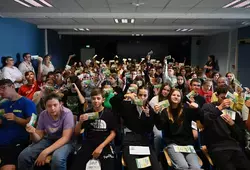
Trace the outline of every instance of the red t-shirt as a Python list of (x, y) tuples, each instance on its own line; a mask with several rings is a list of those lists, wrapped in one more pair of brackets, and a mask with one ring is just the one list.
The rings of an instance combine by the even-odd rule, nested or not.
[(40, 90), (39, 86), (40, 84), (39, 82), (35, 81), (33, 85), (30, 85), (26, 84), (21, 86), (18, 91), (19, 94), (26, 97), (31, 100), (32, 100), (33, 96), (35, 92)]
[(199, 95), (203, 96), (205, 98), (206, 102), (207, 103), (211, 103), (212, 91), (204, 92), (202, 89), (202, 87), (199, 91)]

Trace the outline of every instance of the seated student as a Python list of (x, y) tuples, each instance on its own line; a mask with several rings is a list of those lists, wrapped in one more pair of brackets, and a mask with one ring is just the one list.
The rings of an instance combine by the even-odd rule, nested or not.
[(225, 109), (233, 110), (230, 108), (231, 100), (224, 98), (229, 88), (227, 87), (218, 87), (216, 95), (217, 95), (218, 101), (209, 104), (205, 104), (202, 109), (203, 111), (203, 117), (204, 117), (202, 122), (204, 126), (204, 130), (203, 132), (204, 136), (204, 140), (211, 157), (216, 167), (222, 170), (234, 170), (238, 169), (245, 170), (249, 170), (250, 164), (240, 145), (244, 139), (244, 130), (245, 130), (243, 122), (237, 112), (235, 112), (235, 121), (227, 114), (221, 112)]
[(83, 112), (84, 102), (85, 104), (84, 92), (82, 92), (81, 87), (81, 83), (77, 76), (71, 76), (67, 78), (66, 81), (67, 82), (66, 87), (63, 92), (64, 96), (63, 96), (62, 100), (64, 104), (64, 106), (70, 109), (74, 115), (82, 114)]
[(206, 102), (207, 103), (211, 103), (212, 92), (211, 89), (212, 85), (212, 81), (210, 80), (205, 80), (202, 84), (202, 86), (200, 90), (199, 91), (199, 95), (205, 98)]
[(41, 85), (42, 77), (41, 73), (42, 71), (42, 58), (40, 57), (38, 57), (39, 64), (38, 66), (38, 70), (37, 79), (36, 81), (36, 76), (34, 71), (26, 71), (24, 74), (25, 78), (27, 82), (27, 83), (21, 86), (18, 91), (19, 94), (28, 98), (29, 98), (31, 101), (35, 92), (40, 90), (39, 86)]
[[(191, 88), (191, 92), (192, 91), (196, 94), (193, 96), (191, 96), (191, 100), (194, 99), (194, 102), (198, 104), (201, 109), (203, 105), (203, 104), (207, 103), (206, 102), (205, 98), (199, 94), (200, 89), (201, 87), (201, 83), (199, 79), (195, 78), (193, 78), (190, 83)], [(185, 106), (187, 101), (190, 102), (190, 98), (189, 100), (187, 97), (186, 95), (184, 98), (184, 104)]]
[[(73, 170), (78, 170), (85, 169), (87, 162), (93, 158), (99, 160), (101, 165), (101, 169), (114, 170), (115, 161), (114, 154), (110, 144), (116, 135), (115, 131), (117, 126), (116, 120), (117, 120), (114, 116), (113, 112), (109, 109), (103, 107), (104, 98), (101, 89), (93, 89), (91, 93), (91, 100), (93, 108), (89, 110), (84, 114), (80, 115), (78, 124), (76, 126), (75, 131), (75, 135), (80, 135), (81, 129), (84, 129), (84, 137), (81, 149), (78, 152), (74, 160), (70, 169)], [(98, 112), (98, 115), (96, 119), (94, 119), (87, 114), (93, 112)]]
[(0, 105), (1, 114), (0, 115), (0, 170), (7, 170), (11, 169), (14, 170), (17, 162), (17, 158), (20, 152), (28, 145), (29, 141), (29, 134), (25, 130), (26, 125), (29, 121), (33, 113), (35, 114), (36, 112), (35, 104), (30, 100), (26, 98), (19, 95), (15, 90), (14, 84), (11, 80), (7, 79), (2, 79), (0, 82), (0, 96), (8, 100), (3, 101)]
[(104, 103), (104, 107), (107, 108), (112, 109), (112, 105), (110, 103), (110, 99), (115, 95), (112, 87), (109, 81), (104, 81), (102, 84), (102, 88), (104, 95), (104, 100), (105, 98)]
[[(169, 94), (171, 90), (171, 86), (167, 83), (164, 83), (161, 87), (159, 93), (160, 94), (154, 97), (150, 100), (149, 104), (151, 107), (152, 108), (160, 102), (165, 101), (163, 100), (168, 100)], [(162, 131), (158, 130), (156, 126), (155, 125), (153, 129), (154, 137), (154, 145), (156, 152), (156, 153), (158, 156), (163, 147), (162, 144)]]
[(21, 152), (18, 158), (18, 169), (23, 170), (32, 169), (34, 165), (41, 166), (45, 165), (45, 161), (47, 156), (52, 155), (51, 170), (57, 170), (59, 169), (64, 170), (68, 169), (66, 165), (69, 154), (73, 152), (73, 145), (71, 144), (71, 140), (73, 132), (74, 126), (74, 121), (72, 112), (68, 109), (62, 106), (61, 99), (57, 94), (52, 93), (46, 97), (44, 101), (46, 109), (40, 114), (39, 119), (37, 124), (37, 128), (27, 125), (26, 128), (27, 132), (29, 132), (33, 143)]
[(191, 124), (192, 120), (198, 120), (200, 117), (199, 113), (200, 113), (199, 108), (197, 103), (191, 102), (192, 103), (187, 102), (189, 108), (182, 106), (182, 99), (183, 97), (179, 89), (173, 89), (170, 93), (169, 101), (170, 105), (169, 108), (165, 109), (160, 113), (161, 108), (158, 104), (154, 108), (155, 112), (161, 114), (155, 114), (155, 124), (157, 128), (164, 131), (164, 135), (163, 136), (165, 143), (167, 147), (166, 148), (171, 159), (173, 164), (174, 168), (179, 169), (200, 169), (201, 167), (199, 164), (197, 154), (195, 153), (187, 153), (179, 152), (175, 151), (174, 147), (177, 146), (186, 146), (186, 147), (194, 145), (194, 138), (192, 132)]
[[(229, 89), (228, 91), (234, 94), (236, 101), (236, 103), (232, 102), (231, 103), (230, 107), (234, 110), (236, 111), (240, 111), (241, 113), (242, 109), (242, 108), (244, 104), (244, 99), (241, 95), (242, 91), (241, 89), (237, 88), (238, 91), (237, 92), (233, 92), (235, 91), (227, 85), (227, 79), (224, 77), (219, 77), (217, 83), (217, 88), (223, 87), (227, 86)], [(218, 98), (216, 93), (215, 91), (212, 95), (211, 102), (217, 102), (218, 100)]]
[[(136, 94), (133, 93), (127, 94), (123, 97), (131, 99), (129, 101), (125, 100), (118, 95), (114, 96), (110, 101), (113, 107), (114, 111), (120, 115), (123, 122), (124, 129), (123, 146), (123, 156), (128, 170), (137, 170), (140, 168), (136, 163), (137, 161), (141, 161), (140, 158), (148, 160), (149, 159), (150, 164), (146, 164), (146, 167), (150, 167), (150, 169), (155, 170), (159, 170), (161, 169), (158, 162), (157, 158), (150, 142), (150, 137), (152, 134), (154, 123), (153, 118), (154, 114), (153, 110), (149, 107), (148, 103), (148, 99), (149, 93), (147, 87), (140, 87), (137, 94), (138, 98), (141, 102), (136, 104), (132, 104), (135, 102), (136, 98), (135, 99)], [(149, 152), (142, 155), (138, 155), (130, 152), (132, 148), (137, 146), (143, 146)]]
[(188, 94), (189, 90), (189, 88), (186, 82), (186, 78), (182, 75), (181, 74), (177, 75), (177, 83), (175, 88), (180, 89), (181, 90), (183, 95), (184, 95)]

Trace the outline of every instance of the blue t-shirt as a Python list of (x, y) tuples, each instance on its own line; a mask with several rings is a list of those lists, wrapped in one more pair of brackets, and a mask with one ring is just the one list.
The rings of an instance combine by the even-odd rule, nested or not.
[[(0, 146), (7, 145), (16, 144), (26, 142), (29, 140), (29, 135), (27, 131), (26, 133), (25, 127), (22, 126), (13, 121), (9, 121), (2, 116), (0, 114), (0, 119), (2, 119), (2, 124), (0, 127)], [(0, 109), (4, 109), (5, 113), (12, 113), (16, 115), (16, 117), (26, 119), (32, 116), (32, 113), (36, 114), (36, 107), (34, 103), (30, 100), (25, 97), (21, 97), (21, 98), (15, 101), (10, 101), (8, 100), (0, 104)]]

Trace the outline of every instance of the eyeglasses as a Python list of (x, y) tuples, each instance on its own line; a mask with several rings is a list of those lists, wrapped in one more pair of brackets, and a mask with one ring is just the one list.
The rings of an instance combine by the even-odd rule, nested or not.
[(192, 84), (192, 86), (198, 87), (202, 86), (199, 84)]

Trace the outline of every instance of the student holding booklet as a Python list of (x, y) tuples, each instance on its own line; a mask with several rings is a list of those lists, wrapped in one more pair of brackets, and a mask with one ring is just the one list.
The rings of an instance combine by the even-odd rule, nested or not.
[(36, 119), (33, 115), (31, 121), (26, 127), (26, 131), (30, 134), (31, 140), (34, 142), (21, 152), (18, 158), (18, 169), (21, 170), (33, 169), (35, 165), (36, 166), (41, 166), (45, 165), (46, 157), (52, 154), (51, 169), (54, 170), (67, 170), (67, 159), (69, 155), (73, 152), (72, 138), (74, 125), (74, 121), (72, 112), (67, 108), (63, 107), (59, 96), (53, 92), (44, 98), (46, 110), (40, 113), (39, 119), (36, 128), (30, 125), (33, 125), (32, 120)]
[[(149, 104), (152, 108), (156, 107), (154, 106), (160, 103), (159, 102), (169, 101), (168, 100), (169, 94), (171, 90), (171, 88), (170, 84), (166, 83), (164, 83), (161, 87), (158, 95), (153, 97), (150, 101)], [(156, 153), (158, 156), (163, 147), (162, 144), (162, 131), (158, 130), (155, 125), (153, 129), (154, 137), (154, 145), (156, 152)], [(163, 109), (165, 108), (160, 108)]]
[(36, 114), (36, 110), (35, 105), (32, 101), (20, 95), (15, 91), (15, 87), (13, 82), (8, 79), (2, 79), (0, 82), (0, 96), (7, 100), (3, 101), (0, 106), (1, 113), (0, 114), (0, 170), (15, 170), (17, 163), (17, 157), (21, 152), (29, 143), (29, 134), (25, 130), (25, 125), (30, 122), (31, 116)]
[(162, 111), (160, 106), (158, 105), (155, 106), (154, 109), (156, 113), (155, 116), (155, 123), (156, 127), (164, 132), (163, 137), (167, 147), (166, 148), (171, 159), (173, 164), (174, 168), (179, 169), (199, 169), (201, 168), (199, 164), (197, 155), (195, 152), (193, 147), (194, 143), (194, 136), (193, 138), (191, 123), (193, 119), (195, 121), (200, 119), (200, 110), (198, 104), (194, 102), (187, 102), (188, 107), (183, 107), (182, 102), (183, 97), (181, 91), (178, 89), (173, 89), (169, 95), (169, 100), (170, 106)]
[(91, 93), (91, 100), (93, 107), (92, 109), (88, 110), (84, 114), (80, 115), (79, 120), (75, 128), (75, 134), (76, 136), (80, 135), (81, 129), (84, 129), (84, 136), (82, 146), (78, 152), (74, 160), (70, 169), (75, 170), (89, 169), (88, 165), (90, 165), (93, 159), (97, 159), (100, 163), (101, 169), (108, 170), (114, 170), (115, 160), (114, 153), (110, 143), (112, 142), (116, 135), (115, 131), (117, 128), (116, 117), (115, 119), (113, 112), (109, 109), (103, 106), (104, 101), (103, 92), (101, 89), (93, 89)]
[[(152, 133), (154, 124), (153, 118), (154, 114), (153, 110), (149, 107), (148, 102), (149, 90), (143, 86), (138, 89), (137, 95), (133, 93), (127, 94), (124, 97), (131, 99), (128, 101), (123, 99), (123, 96), (117, 95), (113, 97), (110, 101), (112, 105), (115, 112), (119, 113), (123, 121), (124, 130), (123, 147), (123, 157), (126, 164), (128, 170), (137, 170), (141, 168), (146, 168), (150, 167), (151, 170), (160, 170), (159, 163), (150, 143), (150, 137)], [(142, 107), (140, 102), (138, 106), (134, 99), (138, 99), (142, 101)]]
[[(249, 161), (246, 156), (242, 150), (242, 148), (245, 144), (245, 126), (239, 114), (230, 108), (231, 103), (230, 99), (226, 98), (226, 94), (229, 88), (227, 87), (218, 87), (216, 92), (218, 101), (213, 103), (205, 104), (202, 109), (204, 118), (201, 122), (203, 123), (204, 127), (204, 132), (203, 130), (204, 138), (208, 151), (216, 167), (222, 170), (233, 170), (238, 169), (245, 170), (249, 170), (250, 165)], [(232, 113), (229, 113), (223, 110), (228, 110)]]

